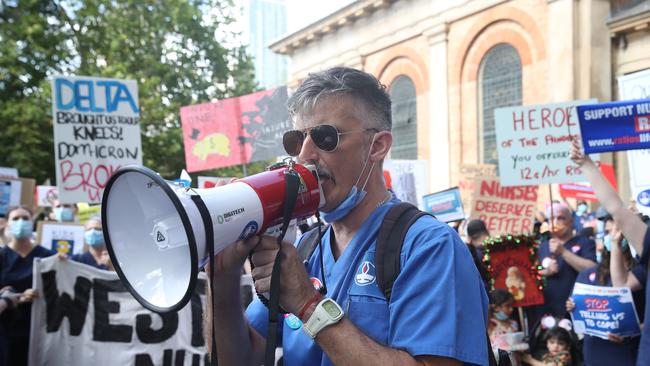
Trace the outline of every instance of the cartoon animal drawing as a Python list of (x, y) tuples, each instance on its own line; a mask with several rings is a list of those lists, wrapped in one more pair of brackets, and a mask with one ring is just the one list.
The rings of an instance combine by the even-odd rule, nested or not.
[(521, 272), (518, 267), (513, 266), (508, 268), (505, 283), (507, 290), (512, 294), (515, 301), (519, 301), (523, 299), (525, 294), (525, 280)]
[(205, 161), (207, 159), (208, 155), (215, 154), (227, 157), (230, 155), (230, 150), (229, 146), (230, 142), (227, 136), (223, 134), (219, 133), (214, 133), (208, 135), (204, 138), (196, 143), (192, 150), (192, 154), (197, 157), (201, 160)]

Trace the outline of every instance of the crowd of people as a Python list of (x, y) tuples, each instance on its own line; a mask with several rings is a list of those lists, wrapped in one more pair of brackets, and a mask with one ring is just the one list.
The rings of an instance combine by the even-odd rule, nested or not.
[[(34, 259), (52, 256), (58, 253), (35, 243), (34, 227), (38, 217), (57, 222), (68, 223), (78, 222), (76, 215), (77, 209), (76, 205), (64, 204), (55, 199), (50, 210), (43, 210), (37, 216), (30, 207), (18, 206), (9, 208), (6, 214), (4, 225), (0, 235), (4, 240), (0, 249), (0, 365), (28, 365), (28, 356), (31, 310), (31, 302), (39, 295), (32, 287)], [(85, 223), (84, 240), (85, 244), (84, 253), (69, 256), (63, 253), (58, 254), (61, 260), (72, 260), (104, 270), (112, 270), (113, 266), (104, 244), (101, 219), (97, 217), (91, 217)]]
[[(575, 283), (631, 288), (641, 323), (647, 299), (645, 288), (650, 247), (650, 232), (644, 218), (625, 205), (588, 156), (583, 155), (577, 141), (573, 145), (570, 158), (584, 171), (599, 201), (594, 212), (585, 201), (572, 207), (566, 202), (549, 202), (547, 212), (536, 215), (539, 260), (545, 280), (543, 304), (516, 312), (513, 305), (520, 295), (504, 289), (493, 289), (484, 262), (483, 244), (490, 235), (484, 222), (475, 219), (466, 224), (465, 243), (454, 228), (426, 214), (401, 223), (404, 235), (395, 252), (386, 253), (376, 246), (381, 226), (401, 204), (385, 186), (382, 165), (392, 145), (391, 102), (384, 86), (373, 76), (352, 68), (338, 67), (309, 75), (290, 98), (287, 106), (297, 128), (284, 135), (285, 150), (300, 162), (315, 165), (326, 201), (318, 213), (328, 226), (318, 226), (318, 246), (304, 259), (297, 250), (308, 235), (278, 246), (274, 238), (260, 235), (235, 243), (221, 251), (209, 273), (214, 282), (204, 328), (209, 346), (213, 338), (219, 365), (259, 365), (269, 356), (268, 346), (274, 337), (284, 350), (284, 363), (295, 365), (394, 365), (525, 364), (534, 365), (650, 365), (650, 336), (646, 327), (641, 336), (623, 338), (612, 333), (607, 339), (575, 333), (569, 314), (576, 305), (571, 296)], [(33, 259), (53, 255), (52, 251), (33, 244), (34, 215), (29, 208), (20, 206), (7, 211), (0, 258), (0, 364), (26, 365), (28, 352), (30, 303), (38, 294), (31, 290)], [(242, 312), (240, 281), (243, 266), (250, 262), (257, 293), (270, 293), (276, 255), (280, 255), (279, 307), (287, 312), (274, 320), (261, 300), (255, 300)], [(78, 255), (60, 255), (61, 260), (73, 260), (105, 270), (113, 269), (103, 241), (100, 218), (90, 218), (85, 224), (85, 253)], [(55, 202), (49, 219), (74, 223), (76, 207)], [(386, 280), (378, 264), (387, 257), (398, 259), (388, 288), (378, 286), (379, 279)], [(513, 344), (527, 344), (519, 350)]]

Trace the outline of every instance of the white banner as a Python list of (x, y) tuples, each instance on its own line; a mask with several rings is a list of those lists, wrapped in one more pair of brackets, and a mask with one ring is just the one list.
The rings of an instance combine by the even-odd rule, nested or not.
[(393, 190), (398, 198), (403, 201), (411, 203), (424, 210), (423, 196), (429, 193), (428, 190), (428, 162), (425, 160), (385, 160), (383, 167), (384, 172), (389, 171)]
[(160, 315), (145, 309), (128, 293), (116, 273), (99, 270), (90, 266), (54, 257), (34, 260), (33, 287), (41, 294), (32, 305), (29, 366), (52, 365), (206, 365), (207, 352), (202, 331), (203, 310), (205, 306), (205, 276), (201, 272), (195, 292), (189, 304), (179, 311)]
[(576, 109), (576, 105), (594, 104), (597, 100), (589, 100), (550, 104), (495, 109), (495, 119), (496, 139), (499, 161), (499, 174), (502, 186), (513, 186), (576, 182), (585, 180), (578, 168), (569, 158), (572, 135), (580, 135), (580, 130)]
[[(638, 211), (650, 216), (650, 168), (650, 150), (632, 150), (628, 152), (628, 160), (632, 198), (635, 199)], [(619, 77), (618, 81), (620, 98), (622, 100), (645, 99), (650, 98), (650, 69)]]
[(85, 202), (92, 203), (99, 203), (106, 183), (115, 170), (124, 165), (133, 164), (142, 164), (142, 154), (140, 132), (138, 94), (137, 83), (132, 80), (123, 80), (92, 77), (71, 77), (55, 76), (52, 81), (52, 97), (56, 174), (61, 201), (67, 203)]

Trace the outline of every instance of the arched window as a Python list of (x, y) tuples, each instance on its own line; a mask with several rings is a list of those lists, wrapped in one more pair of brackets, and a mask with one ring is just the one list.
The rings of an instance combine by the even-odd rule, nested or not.
[(522, 70), (520, 57), (515, 48), (508, 44), (498, 44), (488, 51), (483, 58), (479, 70), (478, 97), (479, 109), (479, 161), (485, 163), (498, 164), (494, 114), (494, 110), (503, 107), (522, 105)]
[(392, 159), (417, 159), (417, 119), (416, 96), (415, 85), (409, 77), (402, 75), (396, 78), (392, 83), (389, 92), (392, 103), (392, 128), (393, 142), (390, 157)]

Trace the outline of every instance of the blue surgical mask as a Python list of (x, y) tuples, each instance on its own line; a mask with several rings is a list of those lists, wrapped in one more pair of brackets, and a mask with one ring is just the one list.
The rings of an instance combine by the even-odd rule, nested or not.
[(601, 220), (598, 220), (597, 223), (597, 238), (601, 238), (601, 240), (604, 236), (605, 228), (605, 222)]
[(11, 221), (10, 232), (14, 238), (19, 239), (31, 238), (33, 231), (33, 225), (31, 221), (27, 220), (19, 219), (21, 220)]
[(344, 218), (364, 199), (367, 193), (365, 189), (375, 164), (373, 161), (366, 179), (360, 191), (357, 186), (366, 167), (370, 156), (370, 150), (368, 156), (365, 162), (357, 181), (352, 187), (345, 199), (336, 207), (330, 211), (326, 212), (320, 211), (320, 215), (326, 222), (330, 223), (335, 222)]
[(612, 240), (611, 242), (611, 237), (608, 233), (603, 239), (603, 244), (605, 248), (608, 252), (611, 252), (611, 246)]
[(102, 231), (94, 229), (90, 229), (84, 233), (84, 237), (85, 241), (89, 246), (94, 247), (100, 247), (104, 245), (104, 239)]
[(74, 215), (72, 209), (68, 207), (58, 207), (54, 208), (55, 219), (60, 222), (69, 222), (73, 221), (74, 217)]
[(578, 216), (582, 216), (587, 210), (587, 205), (583, 204), (579, 204), (576, 210), (577, 217)]
[(494, 315), (497, 320), (503, 321), (509, 319), (509, 316), (502, 311), (498, 311), (494, 312)]
[(596, 259), (597, 263), (601, 263), (602, 261), (602, 253), (601, 251), (597, 251), (596, 254)]

